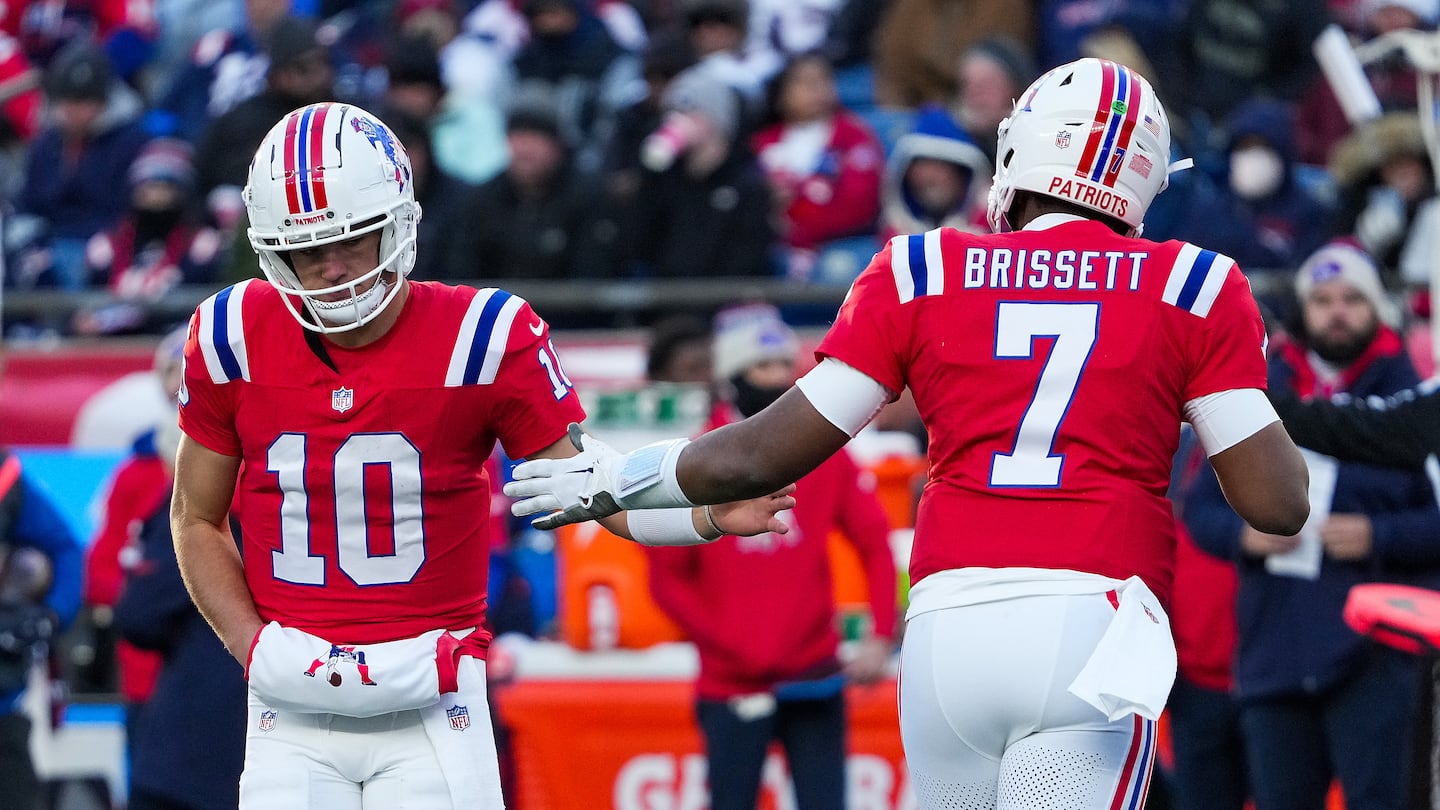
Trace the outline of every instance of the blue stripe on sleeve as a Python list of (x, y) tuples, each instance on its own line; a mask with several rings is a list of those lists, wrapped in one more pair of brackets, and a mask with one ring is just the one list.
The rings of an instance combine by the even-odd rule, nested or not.
[(1217, 256), (1215, 252), (1207, 250), (1200, 250), (1190, 270), (1185, 283), (1177, 299), (1176, 305), (1180, 308), (1191, 311), (1208, 276), (1211, 267)]
[(497, 289), (485, 304), (479, 317), (471, 344), (462, 384), (473, 385), (478, 383), (481, 371), (494, 327), (500, 311), (511, 296), (509, 293)]

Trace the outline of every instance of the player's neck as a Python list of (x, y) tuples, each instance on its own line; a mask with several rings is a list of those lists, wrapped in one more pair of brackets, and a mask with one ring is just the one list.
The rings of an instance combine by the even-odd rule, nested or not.
[(401, 288), (375, 319), (356, 329), (347, 332), (329, 333), (324, 336), (326, 340), (341, 348), (350, 349), (359, 348), (379, 340), (393, 328), (403, 311), (411, 289), (408, 279), (402, 277), (398, 282)]

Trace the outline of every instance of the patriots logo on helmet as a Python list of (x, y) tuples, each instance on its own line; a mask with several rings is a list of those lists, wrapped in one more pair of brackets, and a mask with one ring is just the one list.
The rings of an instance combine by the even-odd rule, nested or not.
[(364, 134), (371, 145), (382, 152), (390, 162), (394, 170), (394, 178), (402, 190), (410, 179), (410, 171), (407, 163), (400, 158), (399, 148), (390, 131), (382, 126), (377, 126), (373, 120), (359, 116), (352, 116), (350, 123), (356, 132)]

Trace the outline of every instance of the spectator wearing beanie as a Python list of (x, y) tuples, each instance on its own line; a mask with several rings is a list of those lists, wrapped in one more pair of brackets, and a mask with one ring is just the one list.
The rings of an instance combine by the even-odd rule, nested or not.
[[(652, 596), (694, 643), (701, 663), (696, 685), (696, 715), (705, 740), (712, 810), (748, 810), (756, 806), (765, 758), (772, 740), (782, 745), (794, 783), (797, 808), (841, 808), (845, 806), (846, 711), (844, 685), (873, 683), (886, 673), (897, 627), (896, 572), (889, 548), (887, 519), (874, 491), (874, 482), (843, 449), (798, 482), (790, 534), (722, 538), (704, 547), (646, 548)], [(715, 319), (713, 372), (724, 393), (711, 429), (758, 412), (788, 389), (795, 379), (800, 352), (797, 337), (769, 304), (750, 304), (724, 309)], [(839, 663), (837, 621), (830, 571), (828, 537), (839, 530), (862, 560), (872, 622), (848, 664)]]
[(134, 94), (113, 86), (113, 72), (103, 51), (83, 40), (65, 48), (48, 66), (43, 83), (46, 98), (53, 111), (52, 122), (43, 129), (30, 148), (24, 184), (18, 203), (19, 213), (32, 215), (48, 225), (52, 263), (49, 276), (55, 285), (72, 291), (88, 285), (83, 258), (85, 244), (93, 235), (113, 226), (128, 207), (126, 173), (147, 139), (137, 120), (142, 108)]
[(466, 224), (449, 239), (443, 273), (447, 279), (509, 278), (548, 279), (605, 277), (613, 274), (611, 261), (615, 228), (601, 199), (597, 181), (576, 171), (571, 150), (561, 133), (555, 97), (545, 83), (531, 83), (519, 87), (507, 115), (506, 137), (510, 160), (504, 171), (466, 195), (458, 221)]
[(752, 276), (773, 276), (771, 253), (770, 194), (758, 164), (748, 148), (736, 142), (741, 103), (736, 92), (695, 65), (679, 74), (667, 87), (661, 100), (662, 125), (646, 139), (642, 152), (643, 170), (640, 188), (622, 214), (627, 274), (658, 278)]
[(160, 300), (179, 284), (208, 284), (214, 277), (222, 243), (220, 234), (194, 216), (195, 173), (190, 145), (177, 139), (161, 138), (147, 144), (132, 164), (126, 178), (131, 200), (128, 212), (116, 226), (92, 237), (86, 246), (85, 261), (90, 277), (105, 281), (115, 302), (76, 314), (75, 329), (82, 334), (109, 334), (161, 329), (169, 324), (154, 320), (145, 305)]
[(920, 233), (939, 227), (948, 227), (971, 233), (986, 233), (987, 196), (993, 169), (983, 153), (953, 120), (945, 109), (930, 104), (921, 110), (913, 131), (899, 138), (887, 163), (881, 201), (880, 235), (884, 240), (903, 233)]

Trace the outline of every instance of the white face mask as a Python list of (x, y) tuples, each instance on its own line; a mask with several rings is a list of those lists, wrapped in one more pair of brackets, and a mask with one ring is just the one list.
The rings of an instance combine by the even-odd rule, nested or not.
[(331, 303), (314, 300), (310, 301), (319, 317), (332, 324), (348, 324), (357, 322), (374, 312), (384, 300), (388, 287), (385, 279), (381, 278), (366, 292), (346, 300)]
[(1230, 157), (1230, 188), (1243, 199), (1256, 200), (1269, 196), (1279, 188), (1284, 178), (1285, 168), (1283, 160), (1274, 149), (1264, 146), (1252, 146), (1234, 151)]

